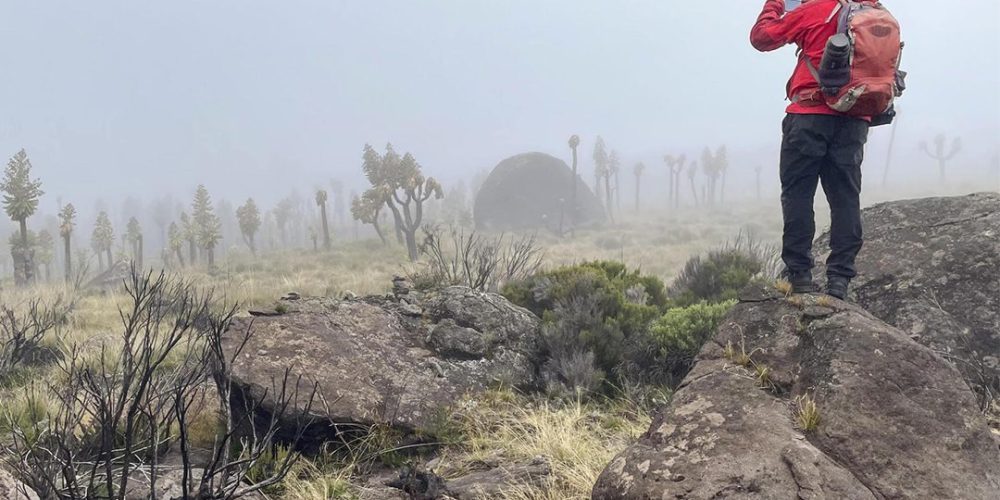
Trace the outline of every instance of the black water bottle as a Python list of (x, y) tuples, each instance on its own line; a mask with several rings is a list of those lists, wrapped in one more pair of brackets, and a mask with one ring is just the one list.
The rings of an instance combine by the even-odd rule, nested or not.
[(850, 39), (846, 34), (840, 33), (829, 38), (825, 47), (818, 72), (822, 91), (828, 95), (835, 95), (850, 82), (851, 71), (850, 64)]

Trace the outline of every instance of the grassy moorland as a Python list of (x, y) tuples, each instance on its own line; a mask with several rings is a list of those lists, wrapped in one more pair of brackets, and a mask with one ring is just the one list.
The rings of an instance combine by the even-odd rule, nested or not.
[[(579, 498), (586, 495), (604, 464), (648, 426), (650, 407), (625, 397), (553, 398), (523, 395), (502, 389), (481, 400), (463, 402), (461, 411), (452, 417), (453, 438), (438, 450), (436, 468), (443, 476), (456, 476), (488, 455), (514, 461), (546, 456), (554, 470), (546, 485), (511, 489), (508, 498)], [(286, 250), (253, 256), (237, 249), (217, 261), (216, 269), (184, 268), (167, 271), (201, 290), (211, 290), (219, 303), (239, 304), (239, 311), (268, 304), (291, 290), (303, 295), (340, 296), (350, 292), (360, 295), (385, 293), (391, 288), (391, 277), (421, 271), (426, 262), (408, 263), (404, 249), (374, 240), (339, 241), (331, 251)], [(669, 282), (691, 256), (718, 246), (746, 231), (765, 241), (774, 241), (779, 233), (776, 211), (762, 207), (749, 210), (706, 213), (687, 211), (666, 216), (626, 217), (611, 227), (578, 230), (571, 238), (544, 233), (533, 235), (542, 255), (542, 269), (595, 260), (619, 261)], [(13, 310), (25, 310), (35, 301), (64, 311), (66, 316), (39, 341), (40, 349), (55, 353), (74, 352), (84, 366), (109, 362), (101, 353), (121, 349), (122, 311), (130, 307), (130, 297), (121, 286), (97, 290), (79, 290), (60, 284), (40, 284), (28, 290), (6, 285), (0, 293), (1, 302)], [(351, 498), (364, 493), (356, 478), (374, 462), (382, 461), (394, 446), (392, 439), (374, 434), (349, 455), (310, 457), (297, 463), (279, 488), (271, 488), (271, 496), (296, 499)], [(0, 417), (0, 439), (60, 404), (43, 388), (65, 376), (64, 363), (27, 363), (8, 373), (0, 388), (4, 416)], [(209, 433), (201, 439), (210, 441), (214, 409), (203, 408), (190, 424), (192, 433)]]
[[(652, 410), (669, 399), (669, 391), (655, 393), (623, 390), (590, 395), (527, 395), (500, 388), (479, 398), (459, 402), (438, 447), (432, 455), (402, 454), (400, 437), (390, 429), (372, 428), (347, 451), (337, 450), (306, 457), (293, 464), (281, 483), (264, 490), (269, 498), (307, 499), (366, 498), (365, 475), (385, 465), (432, 464), (434, 471), (446, 478), (460, 476), (486, 461), (521, 462), (544, 455), (553, 469), (545, 483), (517, 485), (504, 492), (505, 499), (566, 499), (587, 497), (601, 469), (620, 451), (648, 427)], [(62, 404), (47, 388), (66, 377), (66, 363), (52, 360), (72, 358), (81, 366), (93, 367), (121, 361), (106, 353), (123, 350), (121, 332), (132, 298), (122, 286), (97, 290), (80, 290), (60, 284), (40, 284), (27, 290), (6, 285), (0, 293), (0, 302), (16, 316), (26, 314), (34, 302), (60, 311), (60, 317), (37, 343), (38, 360), (6, 371), (0, 383), (0, 444), (16, 432), (25, 437)], [(331, 251), (288, 250), (252, 256), (236, 249), (217, 261), (216, 269), (182, 268), (167, 271), (200, 292), (212, 291), (215, 304), (238, 304), (238, 315), (253, 307), (266, 306), (285, 293), (338, 297), (348, 294), (383, 294), (390, 290), (392, 276), (419, 273), (428, 262), (409, 263), (404, 248), (372, 240), (338, 241)], [(780, 216), (773, 207), (755, 206), (706, 213), (690, 210), (668, 215), (626, 216), (610, 227), (578, 230), (571, 238), (537, 233), (534, 241), (542, 253), (542, 271), (595, 260), (614, 261), (670, 284), (689, 259), (749, 234), (764, 244), (776, 242), (780, 234)], [(210, 446), (218, 431), (219, 411), (202, 401), (193, 406), (186, 430), (194, 444)], [(260, 459), (259, 469), (273, 468), (283, 451), (276, 457)], [(172, 364), (182, 364), (185, 357), (181, 348)], [(171, 427), (164, 432), (167, 440), (181, 429)], [(657, 322), (669, 331), (670, 319)]]

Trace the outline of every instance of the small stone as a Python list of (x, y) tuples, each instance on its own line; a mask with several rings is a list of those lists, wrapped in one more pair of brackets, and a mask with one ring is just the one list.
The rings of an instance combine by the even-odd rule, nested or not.
[(481, 359), (486, 355), (491, 343), (487, 335), (473, 329), (459, 326), (452, 320), (448, 319), (434, 326), (430, 332), (428, 343), (437, 352), (442, 356), (461, 359)]
[(400, 312), (406, 315), (411, 316), (422, 316), (423, 310), (420, 306), (412, 304), (407, 303), (403, 303), (400, 307)]

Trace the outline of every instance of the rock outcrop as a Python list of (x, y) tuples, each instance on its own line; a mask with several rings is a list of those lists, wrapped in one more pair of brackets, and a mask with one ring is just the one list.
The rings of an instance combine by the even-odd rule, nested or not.
[(492, 230), (547, 229), (555, 231), (564, 230), (574, 225), (584, 225), (601, 223), (606, 219), (602, 204), (578, 175), (576, 179), (577, 198), (575, 214), (570, 208), (573, 182), (573, 171), (561, 160), (543, 153), (526, 153), (511, 157), (499, 163), (489, 175), (476, 196), (474, 208), (474, 217), (477, 228)]
[[(975, 397), (953, 365), (900, 330), (886, 324), (860, 308), (823, 296), (796, 296), (786, 299), (764, 289), (745, 295), (699, 354), (695, 367), (678, 388), (670, 405), (659, 413), (641, 440), (618, 455), (601, 475), (592, 493), (595, 499), (634, 498), (880, 498), (989, 499), (1000, 493), (1000, 451), (977, 407)], [(808, 407), (806, 396), (816, 403), (819, 421), (814, 430), (800, 419), (799, 406)]]
[[(226, 336), (227, 349), (236, 349), (241, 333), (250, 327), (253, 335), (233, 368), (233, 381), (240, 393), (258, 398), (267, 391), (262, 412), (274, 411), (272, 380), (280, 380), (288, 367), (293, 378), (301, 375), (300, 394), (307, 394), (314, 383), (319, 385), (314, 412), (330, 435), (308, 435), (315, 445), (332, 438), (336, 428), (348, 428), (353, 424), (387, 424), (422, 437), (433, 437), (450, 408), (464, 396), (473, 395), (495, 384), (526, 388), (536, 387), (538, 378), (536, 366), (538, 317), (495, 294), (483, 293), (464, 287), (451, 287), (422, 294), (412, 291), (406, 280), (396, 280), (395, 296), (343, 299), (286, 297), (273, 311), (255, 311), (256, 317), (235, 320)], [(301, 400), (291, 413), (301, 413), (305, 403)]]
[[(957, 366), (971, 386), (982, 394), (985, 385), (1000, 390), (1000, 193), (978, 193), (969, 196), (919, 199), (884, 203), (865, 209), (863, 215), (866, 241), (857, 261), (859, 276), (854, 280), (852, 298), (870, 313), (907, 333), (914, 339), (938, 352)], [(828, 234), (817, 242), (817, 249), (828, 247)]]

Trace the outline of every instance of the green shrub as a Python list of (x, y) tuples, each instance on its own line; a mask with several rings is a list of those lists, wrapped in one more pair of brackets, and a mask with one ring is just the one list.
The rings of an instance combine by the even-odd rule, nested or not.
[(756, 241), (752, 237), (741, 233), (734, 241), (719, 249), (709, 252), (705, 257), (695, 256), (689, 260), (670, 288), (669, 294), (675, 306), (687, 306), (704, 301), (711, 302), (721, 302), (736, 299), (739, 290), (757, 279), (766, 279), (776, 277), (777, 251)]
[(656, 347), (656, 360), (654, 364), (663, 370), (662, 374), (670, 385), (674, 385), (684, 377), (690, 369), (695, 357), (709, 338), (713, 335), (721, 320), (735, 303), (734, 300), (715, 304), (700, 303), (684, 307), (671, 309), (650, 326), (649, 337)]
[(608, 261), (594, 261), (555, 269), (534, 274), (528, 278), (510, 283), (503, 288), (503, 295), (513, 302), (529, 309), (541, 316), (545, 311), (554, 309), (556, 303), (565, 303), (575, 297), (594, 295), (601, 297), (600, 306), (608, 312), (617, 312), (627, 304), (665, 310), (667, 302), (664, 284), (659, 278), (652, 276), (643, 276), (639, 270), (629, 271), (624, 264)]
[[(542, 317), (542, 342), (546, 355), (550, 389), (556, 382), (573, 391), (588, 391), (599, 385), (611, 374), (620, 379), (630, 344), (645, 336), (650, 323), (666, 311), (667, 299), (662, 281), (652, 276), (643, 276), (638, 270), (630, 271), (621, 263), (601, 261), (564, 267), (540, 273), (505, 286), (503, 292), (507, 298)], [(593, 371), (587, 370), (580, 364), (592, 359)]]

